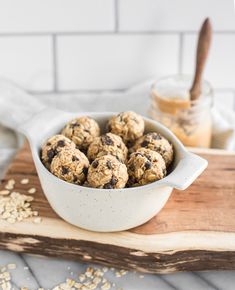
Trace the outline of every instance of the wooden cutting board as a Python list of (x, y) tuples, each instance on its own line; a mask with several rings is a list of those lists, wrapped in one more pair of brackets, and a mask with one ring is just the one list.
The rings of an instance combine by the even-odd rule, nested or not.
[[(185, 191), (174, 190), (168, 202), (162, 211), (147, 223), (129, 231), (114, 233), (96, 233), (80, 229), (65, 222), (52, 210), (43, 193), (33, 163), (30, 150), (27, 144), (24, 148), (19, 151), (9, 167), (0, 187), (2, 190), (8, 179), (12, 178), (16, 180), (15, 191), (27, 194), (29, 187), (35, 187), (38, 191), (34, 194), (35, 200), (32, 204), (33, 209), (38, 211), (43, 221), (39, 224), (34, 224), (31, 219), (13, 224), (0, 220), (0, 248), (12, 250), (18, 252), (24, 252), (47, 256), (55, 256), (93, 262), (116, 267), (154, 273), (166, 273), (180, 271), (219, 269), (235, 269), (235, 155), (218, 150), (201, 151), (200, 155), (209, 160), (209, 165), (205, 172)], [(27, 178), (31, 181), (26, 186), (20, 183), (21, 178)]]

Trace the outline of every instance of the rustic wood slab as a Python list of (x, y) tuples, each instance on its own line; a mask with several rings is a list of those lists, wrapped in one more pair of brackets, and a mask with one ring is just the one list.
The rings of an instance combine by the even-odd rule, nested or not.
[[(4, 188), (8, 179), (12, 178), (16, 180), (15, 190), (25, 194), (30, 187), (35, 187), (38, 193), (34, 194), (35, 200), (32, 204), (33, 209), (37, 210), (42, 218), (42, 224), (34, 224), (31, 219), (14, 224), (10, 224), (0, 219), (0, 248), (12, 250), (18, 252), (24, 252), (47, 256), (54, 256), (95, 262), (110, 266), (153, 273), (166, 273), (180, 271), (219, 269), (235, 269), (235, 154), (225, 153), (221, 151), (200, 150), (200, 155), (209, 160), (209, 166), (206, 170), (189, 189), (182, 191), (174, 190), (167, 204), (161, 212), (146, 224), (128, 231), (113, 233), (98, 233), (86, 231), (70, 225), (57, 216), (48, 203), (42, 191), (36, 172), (28, 145), (26, 145), (16, 156), (9, 167), (5, 177), (1, 184), (0, 189)], [(29, 178), (30, 183), (24, 186), (20, 183), (21, 178)]]

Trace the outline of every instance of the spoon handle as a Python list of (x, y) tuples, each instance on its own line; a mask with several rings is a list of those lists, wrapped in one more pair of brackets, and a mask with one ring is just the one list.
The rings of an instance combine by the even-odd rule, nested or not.
[(212, 27), (209, 18), (208, 19), (207, 17), (202, 26), (199, 34), (197, 50), (195, 75), (192, 86), (190, 90), (190, 92), (191, 100), (195, 100), (200, 96), (201, 92), (201, 82), (203, 73), (209, 50), (211, 44), (212, 34)]

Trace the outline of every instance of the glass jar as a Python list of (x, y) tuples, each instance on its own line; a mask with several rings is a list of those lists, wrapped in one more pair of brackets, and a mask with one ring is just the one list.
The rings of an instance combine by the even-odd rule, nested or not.
[(152, 118), (160, 122), (171, 130), (181, 141), (185, 146), (210, 148), (211, 143), (212, 127), (211, 110), (213, 102), (213, 91), (210, 85), (207, 81), (202, 81), (202, 90), (201, 94), (197, 100), (191, 101), (189, 92), (192, 82), (192, 77), (183, 75), (177, 75), (175, 76), (171, 76), (160, 79), (152, 86), (151, 95), (151, 105), (149, 113)]

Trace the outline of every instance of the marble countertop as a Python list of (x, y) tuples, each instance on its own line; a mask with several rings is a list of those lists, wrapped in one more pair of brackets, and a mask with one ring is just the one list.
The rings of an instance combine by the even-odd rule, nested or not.
[[(78, 275), (83, 272), (91, 264), (56, 259), (39, 257), (23, 254), (18, 254), (7, 251), (0, 251), (0, 269), (9, 264), (16, 264), (16, 268), (9, 271), (11, 275), (11, 279), (12, 289), (19, 289), (24, 286), (30, 289), (37, 289), (39, 288), (50, 289), (63, 282), (68, 278), (78, 281)], [(149, 290), (169, 290), (173, 289), (192, 290), (196, 289), (205, 290), (219, 289), (223, 290), (233, 290), (235, 283), (235, 271), (219, 271), (179, 273), (164, 275), (154, 275), (129, 272), (125, 275), (121, 277), (115, 277), (116, 270), (110, 269), (105, 274), (105, 278), (116, 285), (109, 289), (138, 290), (146, 289)], [(116, 111), (121, 111), (127, 108), (134, 110), (140, 113), (145, 113), (149, 105), (149, 98), (143, 100), (143, 96), (134, 94), (134, 97), (128, 100), (124, 94), (118, 97), (114, 95), (109, 97), (109, 102), (103, 101), (107, 99), (107, 94), (99, 96), (95, 96), (91, 97), (87, 95), (79, 96), (44, 95), (40, 97), (43, 102), (49, 105), (73, 111), (89, 111), (92, 105), (92, 111), (109, 110), (114, 107)], [(1, 137), (0, 146), (0, 178), (2, 177), (6, 166), (16, 151), (16, 137), (12, 132), (8, 131), (0, 126), (0, 136), (7, 136), (5, 139)], [(91, 265), (94, 267), (101, 267), (96, 265)], [(4, 289), (3, 288), (0, 283), (0, 289)], [(0, 281), (1, 283), (1, 273), (0, 275)]]
[[(16, 264), (16, 269), (10, 270), (11, 276), (12, 289), (19, 289), (26, 286), (29, 289), (39, 289), (37, 288), (52, 289), (57, 285), (64, 282), (69, 278), (79, 281), (78, 277), (80, 273), (84, 273), (86, 268), (90, 266), (97, 268), (101, 266), (49, 258), (37, 257), (24, 254), (18, 254), (6, 251), (0, 251), (0, 267), (12, 263)], [(109, 270), (105, 273), (105, 277), (111, 284), (115, 283), (116, 284), (109, 289), (138, 290), (146, 289), (149, 290), (157, 290), (155, 289), (166, 290), (178, 289), (187, 290), (194, 290), (198, 289), (203, 290), (211, 290), (215, 289), (228, 290), (234, 290), (235, 280), (235, 271), (223, 271), (195, 272), (179, 273), (164, 275), (154, 275), (130, 272), (121, 277), (115, 277), (116, 270)]]

